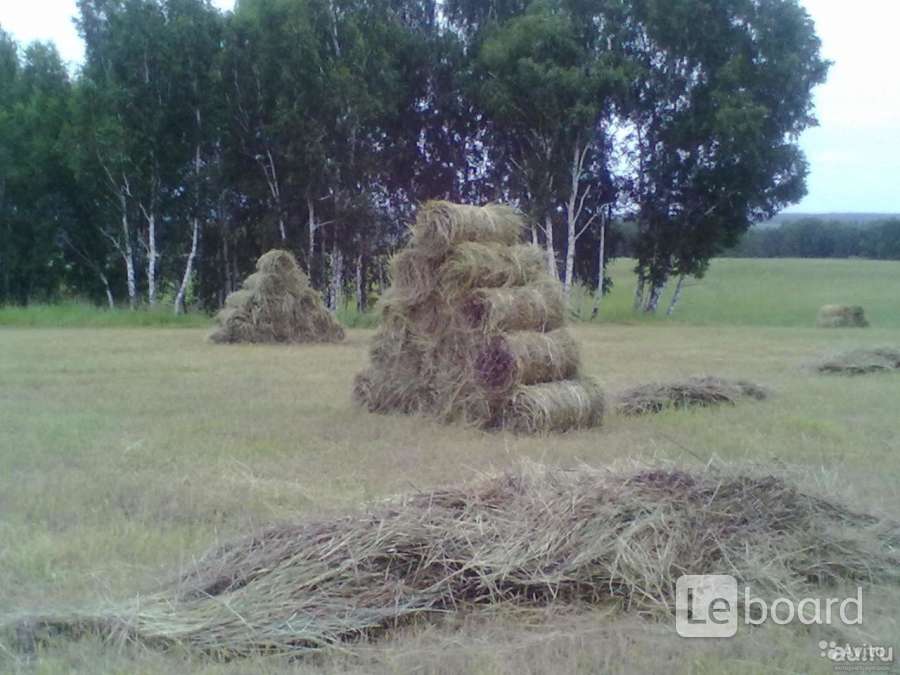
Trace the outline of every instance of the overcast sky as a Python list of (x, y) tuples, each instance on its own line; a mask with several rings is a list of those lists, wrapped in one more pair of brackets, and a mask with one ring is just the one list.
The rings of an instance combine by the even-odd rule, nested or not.
[[(834, 61), (827, 83), (816, 90), (816, 105), (820, 126), (805, 133), (800, 141), (811, 164), (807, 198), (788, 210), (798, 212), (900, 212), (900, 79), (896, 75), (896, 30), (900, 22), (900, 2), (894, 0), (802, 0), (813, 18), (822, 41), (824, 56)], [(72, 24), (76, 0), (0, 0), (0, 25), (21, 43), (37, 40), (51, 40), (55, 42), (64, 60), (76, 65), (83, 58), (83, 47)], [(214, 5), (231, 10), (234, 0), (214, 0)]]

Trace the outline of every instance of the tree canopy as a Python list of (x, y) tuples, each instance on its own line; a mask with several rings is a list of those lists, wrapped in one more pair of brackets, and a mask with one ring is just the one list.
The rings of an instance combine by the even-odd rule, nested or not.
[(476, 203), (499, 200), (515, 203), (530, 217), (532, 241), (546, 248), (565, 287), (604, 278), (604, 255), (615, 254), (617, 222), (637, 223), (632, 245), (640, 281), (637, 306), (652, 312), (668, 278), (703, 274), (710, 258), (735, 243), (743, 232), (804, 195), (807, 164), (797, 145), (798, 134), (813, 123), (811, 91), (828, 73), (812, 23), (796, 0), (448, 0), (240, 0), (233, 12), (221, 13), (207, 0), (78, 0), (77, 24), (86, 46), (85, 63), (69, 73), (51, 44), (18, 45), (0, 30), (0, 302), (24, 303), (72, 295), (134, 306), (142, 303), (213, 309), (250, 269), (260, 253), (274, 246), (292, 250), (334, 307), (352, 290), (361, 308), (385, 281), (387, 257), (400, 245), (416, 205), (434, 197)]

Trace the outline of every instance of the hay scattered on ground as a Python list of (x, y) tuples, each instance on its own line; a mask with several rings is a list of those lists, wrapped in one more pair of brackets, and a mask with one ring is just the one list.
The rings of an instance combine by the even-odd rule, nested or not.
[(688, 378), (684, 380), (664, 383), (654, 383), (642, 385), (624, 391), (617, 398), (617, 410), (624, 415), (637, 415), (660, 412), (668, 408), (699, 407), (727, 404), (733, 405), (742, 398), (762, 400), (768, 397), (768, 390), (750, 382), (742, 380), (728, 380), (711, 376)]
[(344, 339), (344, 330), (325, 308), (319, 293), (310, 287), (308, 278), (299, 268), (293, 255), (284, 250), (271, 250), (259, 258), (256, 271), (245, 280), (241, 289), (226, 297), (225, 306), (217, 315), (218, 327), (209, 337), (214, 343), (282, 343), (335, 342)]
[(597, 385), (579, 375), (578, 347), (564, 326), (565, 303), (560, 283), (548, 275), (545, 255), (538, 247), (517, 244), (524, 223), (520, 214), (507, 206), (476, 207), (431, 201), (420, 209), (410, 246), (398, 253), (392, 261), (392, 286), (381, 300), (382, 323), (370, 349), (371, 366), (355, 378), (354, 399), (372, 412), (424, 413), (444, 421), (460, 421), (488, 429), (507, 428), (529, 433), (596, 426), (603, 419), (603, 396)]
[(825, 305), (820, 308), (817, 318), (817, 326), (826, 328), (845, 327), (868, 327), (869, 323), (865, 317), (864, 308), (860, 306), (842, 305)]
[(852, 510), (832, 500), (806, 493), (777, 476), (713, 468), (692, 472), (671, 468), (634, 468), (624, 471), (590, 469), (565, 470), (526, 465), (475, 484), (407, 495), (340, 518), (273, 527), (210, 552), (170, 587), (129, 604), (93, 613), (34, 616), (15, 622), (20, 644), (27, 648), (46, 636), (97, 633), (158, 648), (184, 647), (221, 658), (268, 653), (307, 654), (365, 637), (375, 637), (413, 617), (484, 607), (614, 603), (625, 610), (670, 620), (675, 584), (681, 574), (732, 574), (760, 597), (809, 595), (813, 586), (842, 581), (881, 583), (900, 583), (900, 525)]
[(815, 364), (815, 368), (818, 372), (833, 374), (856, 375), (887, 371), (900, 370), (900, 350), (887, 347), (879, 348), (860, 348), (843, 352), (830, 356)]

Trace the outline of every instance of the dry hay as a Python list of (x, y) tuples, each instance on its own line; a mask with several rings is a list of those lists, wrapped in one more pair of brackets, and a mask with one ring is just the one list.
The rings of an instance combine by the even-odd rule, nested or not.
[(560, 283), (548, 275), (545, 254), (539, 248), (517, 243), (523, 226), (521, 214), (506, 206), (476, 207), (432, 201), (420, 208), (411, 244), (392, 259), (392, 286), (380, 301), (382, 323), (370, 350), (371, 366), (355, 378), (354, 399), (372, 412), (422, 414), (446, 421), (460, 421), (488, 429), (507, 428), (528, 433), (590, 427), (600, 424), (604, 409), (602, 391), (579, 373), (578, 346), (564, 327), (565, 303)]
[(272, 527), (209, 552), (167, 588), (128, 604), (75, 614), (7, 617), (23, 650), (48, 637), (94, 634), (162, 649), (185, 648), (219, 658), (269, 654), (305, 655), (363, 638), (373, 638), (418, 616), (425, 619), (449, 612), (489, 607), (559, 607), (580, 603), (610, 606), (668, 621), (672, 614), (676, 579), (683, 574), (731, 574), (762, 598), (808, 596), (819, 586), (841, 582), (900, 583), (900, 525), (852, 510), (836, 501), (802, 491), (778, 475), (712, 466), (696, 472), (667, 467), (603, 470), (584, 467), (569, 471), (528, 464), (470, 485), (416, 493), (375, 504), (344, 517)]
[(860, 306), (842, 305), (824, 305), (819, 310), (816, 323), (817, 327), (829, 328), (842, 327), (868, 327), (869, 323), (865, 317), (864, 308)]
[(735, 404), (739, 399), (746, 398), (762, 400), (768, 397), (768, 390), (750, 382), (742, 380), (728, 380), (711, 376), (705, 376), (664, 383), (652, 383), (638, 386), (622, 392), (617, 398), (617, 410), (623, 415), (637, 415), (660, 412), (669, 408), (702, 407), (724, 404)]
[(830, 356), (815, 364), (815, 368), (818, 372), (832, 374), (856, 375), (896, 370), (900, 370), (900, 350), (886, 347), (879, 348), (860, 348), (847, 351)]
[(209, 337), (214, 343), (280, 343), (335, 342), (344, 339), (344, 330), (325, 308), (318, 292), (311, 288), (307, 277), (298, 266), (292, 253), (281, 250), (271, 250), (259, 258), (256, 271), (245, 280), (241, 289), (230, 294), (226, 299), (224, 307), (217, 316), (219, 326)]

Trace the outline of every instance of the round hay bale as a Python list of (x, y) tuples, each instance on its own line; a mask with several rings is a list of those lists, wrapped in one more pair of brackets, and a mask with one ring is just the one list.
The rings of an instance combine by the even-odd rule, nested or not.
[(548, 278), (538, 283), (527, 286), (503, 288), (482, 288), (472, 291), (464, 301), (461, 310), (472, 327), (482, 327), (486, 332), (493, 333), (501, 331), (551, 331), (559, 328), (563, 325), (565, 317), (565, 302), (560, 284)]
[(441, 267), (439, 284), (446, 293), (461, 293), (477, 288), (496, 288), (514, 286), (525, 286), (546, 275), (546, 253), (539, 247), (532, 245), (523, 245), (507, 246), (493, 243), (463, 242), (454, 247), (447, 260)]
[(868, 327), (869, 323), (865, 317), (864, 308), (857, 305), (823, 305), (818, 312), (816, 326), (823, 328), (852, 327)]
[(590, 378), (581, 378), (519, 386), (515, 389), (510, 403), (504, 414), (502, 424), (504, 428), (521, 433), (539, 433), (587, 428), (601, 425), (605, 409), (605, 397), (602, 389)]
[(579, 359), (577, 345), (569, 332), (564, 328), (546, 333), (522, 331), (494, 337), (477, 355), (474, 362), (475, 378), (478, 385), (484, 389), (494, 393), (505, 392), (517, 385), (526, 385), (568, 379), (574, 376), (578, 369)]
[(442, 257), (447, 254), (452, 245), (464, 242), (496, 242), (510, 246), (518, 242), (524, 225), (523, 217), (517, 209), (506, 205), (492, 204), (481, 207), (451, 203), (444, 201), (432, 201), (425, 204), (420, 208), (413, 231), (416, 248), (432, 257)]

